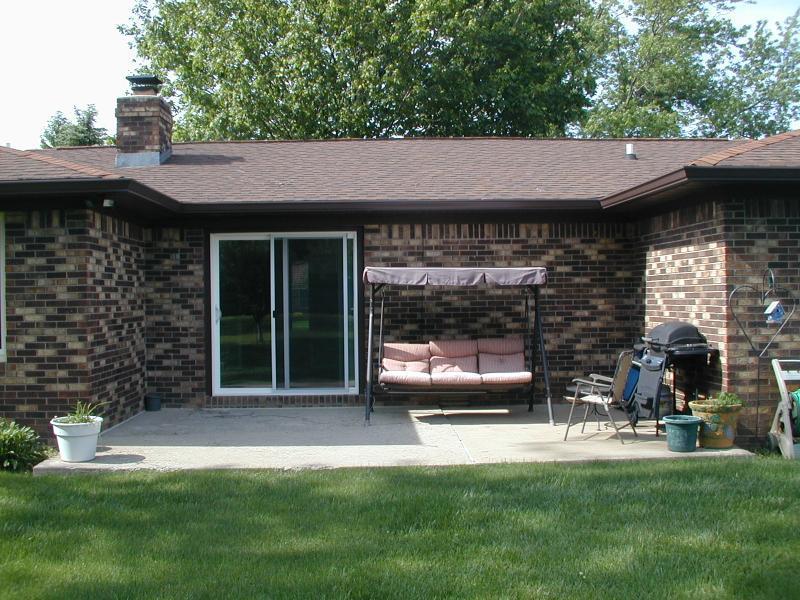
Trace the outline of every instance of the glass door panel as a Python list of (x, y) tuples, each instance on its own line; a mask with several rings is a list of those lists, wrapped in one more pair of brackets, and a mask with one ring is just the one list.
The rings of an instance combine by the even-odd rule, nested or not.
[(272, 374), (270, 296), (271, 275), (270, 240), (226, 240), (219, 240), (219, 338), (220, 386), (226, 388), (272, 388)]
[(347, 386), (344, 369), (344, 271), (343, 256), (343, 243), (341, 238), (324, 238), (320, 239), (288, 238), (287, 243), (287, 257), (284, 263), (286, 270), (283, 279), (288, 288), (284, 298), (288, 298), (287, 329), (289, 333), (289, 377), (288, 388), (342, 388)]

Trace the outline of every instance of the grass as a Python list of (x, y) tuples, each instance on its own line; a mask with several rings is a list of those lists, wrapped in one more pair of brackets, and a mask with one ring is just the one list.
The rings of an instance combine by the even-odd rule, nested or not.
[(231, 597), (324, 598), (788, 598), (796, 590), (800, 544), (800, 471), (797, 463), (771, 458), (745, 460), (703, 460), (596, 463), (579, 465), (510, 465), (443, 468), (399, 468), (288, 472), (268, 471), (232, 471), (36, 477), (0, 474), (0, 596), (4, 598), (227, 598)]

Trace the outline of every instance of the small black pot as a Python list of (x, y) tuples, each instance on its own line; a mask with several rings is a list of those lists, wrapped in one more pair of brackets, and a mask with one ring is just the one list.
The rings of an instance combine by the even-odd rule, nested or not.
[(151, 395), (145, 395), (145, 411), (159, 411), (161, 408), (161, 399), (160, 395), (153, 394)]

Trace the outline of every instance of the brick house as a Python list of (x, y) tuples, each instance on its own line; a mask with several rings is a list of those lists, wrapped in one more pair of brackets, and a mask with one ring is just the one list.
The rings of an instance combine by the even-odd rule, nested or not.
[[(797, 251), (800, 244), (800, 131), (756, 141), (703, 140), (441, 139), (171, 143), (172, 118), (167, 104), (152, 87), (118, 100), (117, 147), (90, 147), (20, 152), (0, 147), (1, 272), (0, 413), (47, 431), (47, 421), (79, 400), (104, 403), (111, 424), (140, 412), (145, 394), (159, 393), (167, 405), (229, 407), (354, 404), (363, 402), (365, 333), (362, 266), (501, 266), (543, 265), (549, 268), (549, 284), (543, 291), (543, 314), (555, 397), (572, 377), (590, 371), (610, 371), (616, 355), (664, 319), (693, 322), (721, 352), (705, 390), (732, 389), (754, 400), (757, 365), (726, 304), (728, 292), (739, 283), (758, 284), (767, 265), (790, 288), (800, 273)], [(430, 289), (389, 295), (388, 339), (411, 341), (438, 336), (473, 337), (510, 334), (525, 327), (518, 296), (501, 290), (459, 291)], [(758, 437), (764, 436), (776, 399), (770, 373), (763, 368)], [(787, 326), (773, 356), (796, 353), (800, 329)], [(756, 409), (749, 408), (739, 435), (755, 437)]]

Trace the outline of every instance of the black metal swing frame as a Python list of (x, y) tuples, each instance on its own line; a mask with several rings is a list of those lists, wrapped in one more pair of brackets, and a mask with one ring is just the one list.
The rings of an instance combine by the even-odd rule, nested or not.
[[(540, 361), (545, 388), (549, 422), (554, 425), (548, 361), (542, 326), (540, 287), (546, 284), (547, 276), (545, 267), (507, 268), (439, 268), (365, 267), (362, 280), (369, 288), (368, 340), (367, 345), (365, 419), (368, 424), (374, 408), (376, 392), (381, 394), (430, 395), (486, 395), (499, 392), (520, 391), (528, 395), (528, 410), (533, 411), (535, 378), (528, 384), (482, 386), (478, 389), (462, 387), (425, 388), (384, 384), (373, 385), (373, 377), (376, 366), (374, 359), (374, 330), (376, 295), (381, 294), (377, 369), (381, 366), (385, 309), (385, 287), (390, 286), (412, 286), (473, 287), (483, 284), (491, 286), (521, 288), (526, 292), (524, 297), (527, 326), (525, 347), (530, 372), (535, 376), (536, 358)], [(531, 298), (533, 302), (533, 319), (531, 319)]]

